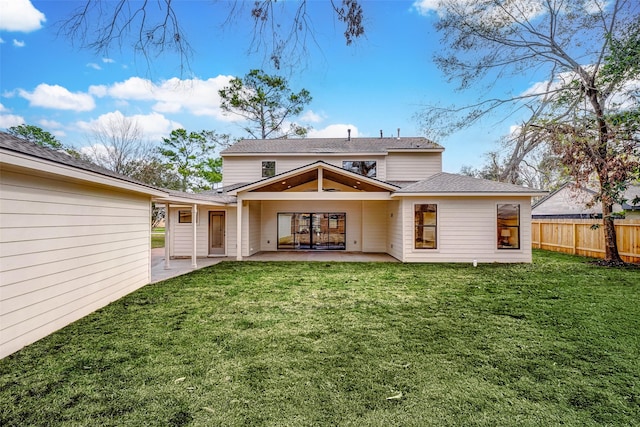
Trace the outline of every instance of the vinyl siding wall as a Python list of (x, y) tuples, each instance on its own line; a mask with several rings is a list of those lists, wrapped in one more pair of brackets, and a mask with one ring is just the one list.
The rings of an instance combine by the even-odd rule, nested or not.
[(379, 252), (386, 253), (387, 245), (387, 206), (388, 202), (384, 201), (362, 201), (362, 251), (372, 253)]
[(335, 166), (342, 167), (342, 161), (367, 160), (373, 160), (377, 162), (376, 169), (377, 174), (376, 179), (382, 180), (386, 180), (386, 163), (385, 156), (357, 155), (329, 156), (315, 155), (311, 156), (305, 155), (299, 156), (272, 156), (260, 157), (254, 156), (238, 157), (232, 156), (223, 158), (223, 185), (226, 186), (241, 183), (248, 183), (257, 181), (263, 179), (262, 174), (262, 161), (276, 161), (276, 174), (283, 173), (318, 161), (322, 161)]
[(246, 250), (245, 256), (250, 256), (260, 251), (261, 235), (261, 203), (256, 201), (249, 201), (244, 209), (248, 209), (247, 217), (249, 221), (244, 221), (243, 230), (246, 230), (243, 237), (243, 246)]
[[(226, 229), (225, 238), (225, 244), (226, 256), (235, 256), (237, 243), (236, 238), (237, 233), (236, 228), (236, 209), (227, 207), (223, 208), (214, 206), (199, 206), (198, 211), (196, 229), (197, 248), (196, 253), (197, 257), (207, 257), (209, 254), (209, 211), (225, 211), (225, 225)], [(191, 211), (191, 207), (184, 207), (171, 207), (170, 212), (171, 217), (170, 222), (171, 243), (170, 241), (170, 256), (180, 258), (192, 256), (193, 228), (193, 223), (178, 223), (178, 211), (185, 210)]]
[[(494, 198), (468, 197), (470, 198), (408, 198), (403, 201), (404, 262), (467, 262), (471, 263), (474, 259), (481, 263), (498, 262), (531, 262), (531, 210), (529, 197), (516, 197)], [(437, 229), (437, 249), (414, 249), (414, 204), (433, 203), (438, 204)], [(520, 204), (520, 249), (497, 249), (497, 204)]]
[(441, 153), (399, 153), (393, 152), (388, 154), (386, 161), (386, 181), (419, 181), (427, 178), (437, 173), (442, 172), (442, 157)]
[(150, 282), (150, 198), (141, 194), (121, 192), (102, 187), (91, 187), (83, 184), (0, 170), (0, 358), (5, 356), (67, 325)]
[(387, 246), (387, 253), (399, 260), (403, 260), (403, 217), (402, 212), (403, 204), (401, 200), (388, 202), (387, 209)]

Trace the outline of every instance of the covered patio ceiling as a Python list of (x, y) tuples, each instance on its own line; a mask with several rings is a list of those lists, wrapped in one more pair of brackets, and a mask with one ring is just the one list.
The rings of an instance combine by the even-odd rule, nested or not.
[[(270, 184), (251, 190), (253, 192), (280, 192), (294, 189), (307, 183), (317, 182), (319, 175), (319, 168), (317, 168), (294, 175), (288, 176)], [(371, 183), (366, 177), (354, 177), (325, 168), (322, 173), (323, 179), (337, 183), (349, 188), (348, 191), (383, 192), (388, 192), (389, 190)], [(326, 188), (324, 191), (328, 191)]]

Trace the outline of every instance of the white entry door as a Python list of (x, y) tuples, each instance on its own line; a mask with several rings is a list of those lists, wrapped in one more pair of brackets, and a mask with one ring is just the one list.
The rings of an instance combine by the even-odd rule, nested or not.
[(225, 255), (225, 211), (209, 211), (209, 255)]

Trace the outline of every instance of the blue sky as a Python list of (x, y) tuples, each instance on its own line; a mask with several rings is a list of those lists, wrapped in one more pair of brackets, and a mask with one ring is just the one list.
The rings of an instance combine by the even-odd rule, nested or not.
[[(420, 136), (422, 126), (415, 117), (426, 104), (463, 104), (475, 100), (477, 93), (457, 93), (431, 60), (440, 47), (439, 37), (434, 28), (437, 13), (412, 1), (364, 1), (366, 37), (349, 46), (345, 45), (341, 25), (335, 18), (325, 0), (310, 1), (309, 10), (318, 44), (310, 43), (308, 55), (300, 59), (300, 65), (291, 69), (275, 70), (265, 63), (263, 53), (249, 53), (252, 22), (246, 15), (221, 28), (228, 10), (224, 2), (185, 0), (178, 3), (181, 22), (195, 53), (188, 70), (181, 73), (178, 56), (168, 53), (154, 58), (150, 66), (126, 45), (102, 55), (74, 47), (69, 39), (57, 34), (57, 24), (82, 3), (69, 0), (0, 0), (0, 130), (23, 123), (39, 126), (57, 136), (63, 143), (77, 147), (89, 145), (92, 126), (114, 115), (122, 115), (136, 120), (149, 140), (158, 143), (174, 129), (182, 127), (190, 131), (208, 130), (244, 136), (236, 117), (223, 115), (219, 108), (218, 91), (234, 76), (242, 76), (255, 67), (286, 76), (293, 90), (307, 88), (314, 99), (297, 122), (313, 126), (310, 136), (346, 136), (346, 129), (352, 129), (352, 136), (395, 135), (399, 127), (403, 136)], [(458, 172), (463, 165), (481, 166), (484, 152), (496, 148), (498, 139), (515, 123), (494, 119), (435, 142), (444, 145), (443, 169), (449, 172)], [(525, 91), (532, 81), (505, 81), (502, 86), (516, 92)]]

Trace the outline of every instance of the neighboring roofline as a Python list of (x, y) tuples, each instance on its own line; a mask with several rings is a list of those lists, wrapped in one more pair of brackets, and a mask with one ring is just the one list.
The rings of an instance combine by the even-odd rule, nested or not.
[[(558, 188), (532, 205), (532, 210), (534, 209), (551, 198), (562, 190), (573, 185), (574, 185), (574, 183), (570, 181), (563, 183), (559, 188)], [(595, 195), (597, 193), (596, 192), (588, 188), (583, 186), (578, 186), (579, 189), (584, 191)]]
[(119, 174), (111, 173), (100, 173), (99, 171), (68, 164), (4, 147), (0, 147), (0, 162), (16, 168), (27, 169), (60, 176), (69, 179), (79, 180), (154, 196), (160, 197), (168, 194), (167, 191), (139, 182)]
[(347, 176), (367, 182), (372, 185), (385, 187), (390, 192), (392, 192), (400, 188), (400, 187), (390, 183), (373, 178), (364, 176), (319, 160), (315, 162), (266, 178), (244, 185), (226, 193), (229, 195), (236, 196), (240, 192), (249, 191), (278, 181), (288, 176), (299, 174), (318, 167), (331, 170), (337, 173), (341, 173)]

